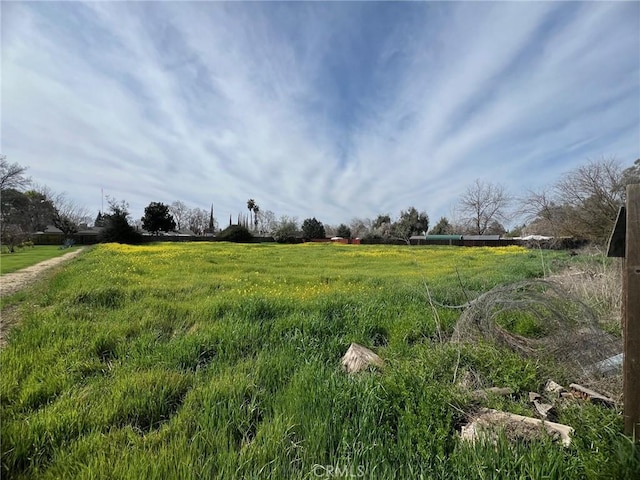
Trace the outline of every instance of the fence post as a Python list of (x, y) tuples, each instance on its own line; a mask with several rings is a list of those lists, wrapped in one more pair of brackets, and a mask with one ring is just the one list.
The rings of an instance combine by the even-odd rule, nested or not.
[(640, 184), (627, 185), (626, 196), (626, 228), (623, 291), (624, 351), (623, 376), (624, 411), (624, 424), (625, 434), (634, 437), (637, 442), (640, 437)]

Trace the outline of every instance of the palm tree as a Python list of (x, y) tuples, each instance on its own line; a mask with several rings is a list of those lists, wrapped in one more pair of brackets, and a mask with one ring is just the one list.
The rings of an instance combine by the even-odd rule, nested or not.
[(257, 231), (258, 229), (258, 220), (257, 215), (260, 210), (259, 206), (256, 203), (253, 208), (254, 218), (254, 230)]
[(247, 202), (247, 207), (250, 213), (250, 217), (251, 215), (251, 213), (256, 205), (256, 203), (254, 199), (249, 199)]

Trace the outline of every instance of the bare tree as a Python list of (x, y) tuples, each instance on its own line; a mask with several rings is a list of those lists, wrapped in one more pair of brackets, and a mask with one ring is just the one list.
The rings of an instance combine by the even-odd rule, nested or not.
[(349, 226), (351, 231), (352, 236), (355, 238), (362, 238), (370, 234), (372, 230), (373, 226), (373, 221), (368, 218), (356, 218), (358, 217), (352, 219)]
[(19, 225), (15, 224), (11, 224), (3, 223), (1, 228), (0, 237), (2, 241), (2, 246), (6, 247), (9, 253), (14, 253), (16, 247), (26, 240), (28, 236), (22, 229)]
[(214, 229), (215, 230), (217, 222), (213, 220), (214, 224), (212, 228), (210, 225), (211, 216), (210, 213), (203, 209), (199, 208), (194, 208), (189, 210), (186, 219), (186, 223), (189, 229), (197, 235), (203, 235), (207, 229), (211, 228), (212, 234)]
[(485, 234), (489, 226), (495, 221), (500, 222), (508, 219), (508, 208), (511, 202), (512, 197), (501, 184), (496, 183), (486, 182), (476, 179), (474, 183), (467, 187), (466, 191), (459, 200), (459, 205), (460, 211), (463, 216), (462, 220), (474, 234), (480, 235)]
[(280, 220), (276, 223), (272, 232), (270, 233), (278, 243), (287, 243), (295, 241), (295, 239), (301, 235), (301, 233), (298, 228), (297, 218), (295, 217), (281, 216)]
[(622, 177), (623, 175), (622, 181), (624, 186), (631, 184), (640, 183), (640, 159), (636, 159), (633, 165), (622, 172)]
[(31, 179), (25, 176), (25, 174), (27, 167), (20, 166), (18, 163), (14, 163), (10, 164), (7, 159), (6, 155), (0, 155), (0, 191), (3, 191), (7, 189), (13, 189), (20, 190), (31, 184)]
[(574, 215), (573, 208), (567, 205), (562, 205), (552, 189), (543, 189), (541, 190), (529, 190), (524, 197), (519, 200), (520, 205), (517, 211), (528, 223), (524, 230), (529, 233), (536, 234), (543, 234), (556, 237), (563, 236), (579, 236), (579, 229), (576, 229), (572, 219)]
[(54, 193), (47, 187), (39, 187), (39, 193), (48, 201), (53, 204), (54, 210), (52, 221), (55, 227), (61, 230), (66, 238), (69, 238), (78, 231), (79, 227), (82, 223), (89, 223), (91, 218), (86, 207), (80, 205), (74, 200), (70, 198), (64, 193)]
[(169, 206), (169, 210), (176, 224), (176, 229), (179, 230), (183, 228), (187, 222), (187, 218), (189, 210), (186, 204), (180, 201), (175, 201)]
[(276, 216), (274, 212), (269, 210), (259, 210), (258, 214), (259, 228), (259, 233), (271, 235), (277, 226), (278, 222)]
[(547, 233), (557, 236), (570, 236), (583, 238), (602, 243), (608, 238), (620, 206), (624, 204), (625, 194), (625, 184), (634, 179), (634, 167), (624, 170), (616, 159), (603, 159), (596, 161), (592, 160), (581, 166), (566, 173), (554, 184), (549, 189), (541, 191), (530, 191), (521, 202), (520, 212), (524, 213), (528, 219), (533, 219), (532, 226), (541, 231), (535, 233)]

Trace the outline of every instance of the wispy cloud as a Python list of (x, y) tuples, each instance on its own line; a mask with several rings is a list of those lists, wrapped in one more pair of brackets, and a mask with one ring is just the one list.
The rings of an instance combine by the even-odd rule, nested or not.
[(219, 213), (243, 211), (247, 197), (255, 198), (263, 209), (335, 223), (383, 212), (395, 213), (413, 204), (433, 217), (447, 213), (467, 184), (479, 177), (503, 182), (514, 190), (551, 183), (564, 171), (590, 158), (613, 154), (630, 164), (640, 153), (640, 5), (636, 3), (230, 3), (2, 3), (2, 150), (14, 161), (30, 166), (33, 177), (57, 190), (65, 190), (96, 211), (100, 204), (100, 189), (130, 202), (137, 217), (149, 202), (181, 200), (203, 208), (214, 202)]

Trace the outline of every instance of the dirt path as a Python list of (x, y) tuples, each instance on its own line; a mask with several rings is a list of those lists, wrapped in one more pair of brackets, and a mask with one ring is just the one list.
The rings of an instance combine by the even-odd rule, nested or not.
[[(49, 259), (17, 271), (12, 273), (5, 274), (0, 277), (0, 298), (15, 293), (24, 288), (32, 284), (39, 279), (42, 273), (75, 257), (84, 251), (86, 248), (80, 248), (76, 250), (55, 258)], [(17, 305), (10, 305), (2, 309), (0, 316), (0, 348), (5, 346), (6, 342), (6, 334), (11, 327), (19, 322)]]
[(43, 272), (68, 260), (78, 255), (83, 252), (85, 248), (78, 249), (63, 255), (50, 259), (41, 262), (12, 273), (5, 274), (0, 277), (0, 296), (3, 297), (12, 294), (33, 283), (40, 277)]

